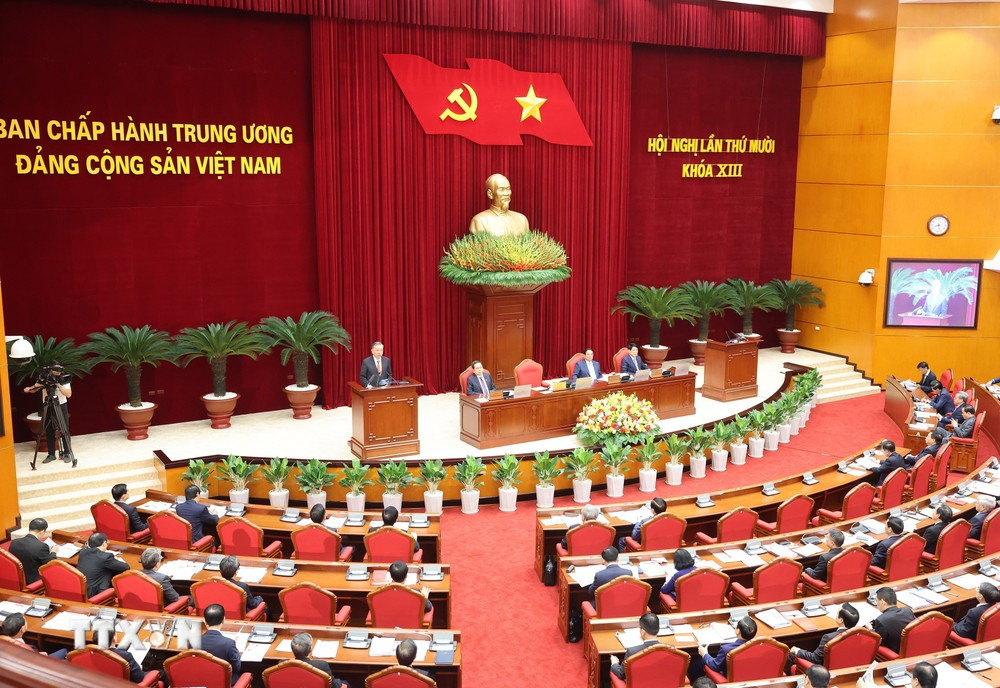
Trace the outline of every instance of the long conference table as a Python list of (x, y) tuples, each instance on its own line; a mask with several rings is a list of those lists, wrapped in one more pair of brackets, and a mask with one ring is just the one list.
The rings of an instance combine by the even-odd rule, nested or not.
[[(924, 414), (924, 418), (919, 418), (915, 406), (914, 397), (922, 400), (928, 398), (920, 388), (916, 387), (912, 393), (904, 387), (901, 381), (894, 376), (887, 376), (885, 390), (884, 411), (889, 418), (897, 425), (904, 439), (903, 445), (913, 453), (918, 453), (925, 445), (925, 436), (937, 426), (937, 414)], [(934, 418), (926, 423), (922, 421), (932, 416)]]
[(462, 440), (480, 449), (555, 437), (570, 434), (583, 407), (592, 400), (617, 391), (627, 392), (652, 403), (659, 419), (689, 415), (695, 413), (695, 373), (666, 377), (654, 377), (642, 382), (610, 383), (606, 380), (599, 380), (587, 389), (562, 390), (553, 392), (533, 390), (528, 396), (483, 401), (465, 394), (460, 395), (460, 423)]

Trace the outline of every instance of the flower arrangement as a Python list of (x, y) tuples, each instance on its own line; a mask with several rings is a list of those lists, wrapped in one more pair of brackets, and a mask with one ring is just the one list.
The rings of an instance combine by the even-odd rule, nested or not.
[(446, 250), (438, 268), (443, 278), (458, 285), (483, 285), (516, 288), (545, 285), (567, 279), (571, 273), (564, 248), (548, 235), (536, 230), (522, 234), (498, 236), (483, 233), (466, 235), (455, 240)]
[(658, 430), (658, 420), (652, 403), (646, 400), (639, 400), (636, 395), (616, 392), (606, 396), (595, 399), (585, 406), (579, 415), (573, 430), (584, 445), (602, 444), (613, 441), (625, 444), (638, 444), (654, 437)]

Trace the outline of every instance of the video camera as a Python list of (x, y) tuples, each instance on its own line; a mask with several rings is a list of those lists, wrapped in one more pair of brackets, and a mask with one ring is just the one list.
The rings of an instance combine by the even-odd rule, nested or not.
[(56, 364), (52, 364), (41, 369), (35, 382), (49, 390), (54, 390), (56, 385), (64, 383), (66, 378), (65, 369), (62, 365)]

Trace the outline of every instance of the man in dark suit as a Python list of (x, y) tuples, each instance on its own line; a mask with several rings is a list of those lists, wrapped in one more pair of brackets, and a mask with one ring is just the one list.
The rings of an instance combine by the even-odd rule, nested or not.
[[(129, 668), (129, 682), (134, 683), (140, 683), (145, 677), (145, 673), (132, 654), (127, 650), (117, 648), (114, 643), (115, 637), (114, 623), (108, 620), (95, 620), (92, 625), (91, 644), (106, 648), (127, 661)], [(53, 659), (65, 660), (71, 649), (61, 649), (49, 654)]]
[(640, 636), (642, 641), (640, 644), (627, 648), (623, 660), (619, 661), (616, 656), (612, 656), (612, 661), (611, 672), (623, 681), (626, 677), (625, 670), (625, 662), (632, 656), (651, 646), (659, 644), (657, 637), (659, 630), (659, 623), (657, 615), (652, 613), (647, 613), (640, 616), (639, 623)]
[(310, 655), (313, 644), (313, 637), (308, 633), (298, 633), (291, 639), (291, 647), (294, 658), (298, 660), (306, 663), (324, 672), (330, 676), (332, 680), (332, 688), (349, 688), (347, 684), (333, 676), (332, 670), (328, 662), (311, 658)]
[(727, 663), (726, 658), (729, 653), (755, 637), (758, 629), (755, 621), (749, 616), (745, 616), (737, 623), (737, 640), (720, 644), (718, 651), (713, 655), (708, 653), (708, 646), (699, 644), (697, 649), (699, 657), (693, 658), (689, 666), (688, 675), (691, 682), (703, 675), (706, 667), (725, 676), (727, 671)]
[(234, 584), (242, 589), (246, 592), (246, 608), (245, 613), (261, 605), (264, 601), (262, 597), (253, 594), (248, 584), (244, 582), (235, 580), (234, 577), (239, 569), (240, 565), (238, 559), (234, 556), (230, 555), (223, 558), (220, 564), (220, 573), (224, 579)]
[(637, 344), (633, 342), (628, 344), (628, 354), (622, 359), (620, 373), (625, 374), (634, 375), (637, 371), (648, 369), (648, 365), (639, 357), (639, 348)]
[(809, 651), (793, 646), (790, 650), (789, 655), (790, 661), (796, 658), (801, 658), (816, 665), (822, 665), (824, 661), (825, 648), (828, 643), (845, 630), (855, 627), (860, 619), (859, 613), (851, 603), (844, 603), (838, 613), (837, 620), (837, 629), (823, 635), (814, 651)]
[[(655, 497), (649, 503), (649, 508), (652, 512), (652, 516), (640, 519), (633, 527), (631, 534), (631, 538), (641, 544), (641, 538), (642, 526), (649, 520), (655, 516), (665, 512), (666, 510), (666, 503), (664, 499), (660, 497)], [(619, 538), (619, 551), (625, 551), (625, 537)]]
[(601, 557), (606, 567), (596, 573), (593, 582), (589, 588), (589, 597), (591, 604), (596, 605), (595, 591), (605, 584), (621, 576), (633, 576), (632, 571), (622, 567), (617, 564), (619, 553), (618, 549), (614, 547), (608, 547), (602, 551)]
[(942, 504), (937, 508), (936, 513), (938, 518), (938, 522), (931, 525), (922, 533), (925, 540), (925, 546), (924, 551), (930, 554), (934, 554), (936, 550), (937, 544), (941, 533), (944, 529), (953, 519), (954, 514), (950, 507)]
[(415, 642), (410, 639), (405, 639), (397, 645), (395, 653), (398, 665), (411, 668), (421, 674), (429, 677), (433, 677), (430, 671), (411, 666), (416, 659), (418, 653), (418, 649)]
[(465, 391), (467, 395), (483, 398), (489, 398), (489, 392), (496, 389), (491, 375), (483, 369), (483, 365), (480, 361), (476, 360), (471, 363), (473, 374), (467, 379)]
[(199, 495), (199, 488), (194, 485), (190, 485), (185, 488), (185, 502), (176, 505), (176, 514), (189, 522), (192, 528), (192, 542), (196, 542), (204, 536), (204, 527), (215, 527), (219, 521), (218, 517), (211, 514), (206, 506), (195, 501)]
[(918, 688), (936, 688), (938, 680), (938, 673), (934, 665), (927, 662), (919, 662), (914, 665), (913, 674), (914, 679), (917, 683)]
[(91, 597), (110, 588), (112, 578), (116, 575), (130, 569), (127, 563), (116, 557), (115, 553), (108, 551), (108, 539), (106, 535), (97, 531), (88, 538), (87, 546), (79, 552), (77, 562), (77, 569), (84, 574), (87, 580), (87, 596)]
[(601, 368), (600, 363), (594, 360), (594, 353), (591, 348), (587, 348), (584, 353), (584, 359), (577, 362), (574, 368), (573, 373), (569, 381), (571, 383), (575, 383), (578, 378), (587, 377), (597, 380), (602, 378)]
[(911, 455), (905, 458), (906, 468), (910, 468), (915, 465), (917, 461), (926, 456), (935, 458), (947, 438), (947, 434), (943, 429), (935, 428), (926, 435), (925, 440), (926, 446), (915, 456)]
[(874, 547), (873, 554), (870, 565), (879, 568), (884, 568), (887, 562), (887, 556), (889, 548), (897, 541), (899, 540), (904, 530), (904, 524), (901, 518), (897, 517), (890, 517), (887, 522), (887, 529), (893, 534), (873, 545), (869, 545), (868, 548)]
[(978, 540), (981, 536), (984, 523), (987, 517), (992, 510), (996, 508), (996, 499), (988, 495), (979, 495), (976, 505), (976, 514), (969, 520), (972, 527), (968, 535), (968, 539)]
[(980, 619), (985, 611), (1000, 601), (1000, 590), (990, 582), (984, 582), (979, 585), (975, 596), (978, 604), (967, 612), (962, 619), (956, 622), (952, 630), (961, 637), (972, 640), (976, 640)]
[(802, 688), (828, 688), (830, 681), (830, 673), (828, 669), (821, 664), (813, 664), (805, 673), (805, 680)]
[(0, 635), (9, 638), (14, 642), (23, 646), (33, 651), (37, 652), (37, 647), (24, 641), (23, 637), (27, 629), (27, 625), (23, 614), (15, 612), (8, 615), (0, 625)]
[(390, 360), (383, 356), (384, 347), (381, 342), (375, 341), (370, 349), (372, 355), (363, 359), (359, 376), (360, 382), (368, 388), (381, 386), (394, 379)]
[(928, 403), (939, 415), (944, 416), (953, 411), (955, 406), (954, 401), (949, 391), (943, 388), (940, 382), (936, 380), (932, 383)]
[[(389, 526), (394, 527), (398, 519), (399, 513), (395, 506), (389, 506), (384, 508), (382, 513), (383, 527)], [(420, 551), (421, 547), (417, 538), (414, 534), (405, 531), (414, 541), (414, 552)]]
[(228, 662), (232, 668), (232, 683), (235, 684), (241, 674), (241, 665), (240, 654), (235, 641), (221, 634), (221, 628), (225, 620), (225, 611), (221, 604), (212, 604), (205, 609), (204, 618), (207, 629), (202, 636), (200, 649), (218, 658)]
[(818, 580), (826, 581), (828, 565), (831, 559), (843, 551), (842, 546), (845, 539), (844, 533), (835, 529), (831, 529), (826, 533), (825, 543), (829, 550), (820, 556), (815, 566), (804, 570), (805, 574)]
[(952, 435), (957, 438), (971, 438), (975, 424), (975, 409), (971, 404), (966, 404), (962, 409), (962, 419), (960, 423), (952, 422)]
[(907, 624), (916, 618), (909, 607), (898, 607), (896, 595), (891, 587), (885, 586), (876, 590), (876, 605), (881, 614), (871, 622), (871, 629), (881, 636), (881, 645), (899, 654), (902, 630)]
[[(409, 567), (405, 561), (397, 560), (390, 564), (389, 571), (391, 582), (401, 585), (406, 586), (406, 581), (409, 571)], [(433, 610), (433, 606), (429, 599), (419, 585), (407, 586), (425, 597), (425, 613)]]
[(917, 366), (918, 371), (920, 374), (920, 378), (917, 384), (925, 393), (929, 394), (931, 391), (931, 384), (938, 380), (934, 372), (930, 370), (928, 363), (922, 360)]
[(140, 563), (143, 573), (159, 583), (163, 591), (163, 599), (164, 605), (174, 604), (179, 598), (179, 594), (174, 588), (170, 577), (158, 571), (162, 561), (162, 551), (154, 546), (143, 550), (140, 556)]
[[(952, 411), (942, 416), (937, 423), (939, 429), (944, 430), (953, 423), (960, 424), (963, 419), (962, 412), (963, 407), (967, 405), (969, 396), (966, 391), (960, 391), (954, 395), (954, 407)], [(948, 437), (946, 432), (945, 438)]]
[(127, 503), (129, 497), (127, 485), (123, 483), (119, 483), (112, 487), (112, 494), (115, 505), (122, 509), (127, 515), (129, 519), (130, 529), (130, 533), (135, 533), (146, 529), (147, 525), (135, 507)]
[(888, 440), (881, 442), (879, 453), (886, 457), (882, 460), (879, 465), (872, 469), (873, 475), (877, 476), (876, 486), (881, 486), (888, 475), (894, 470), (898, 468), (907, 468), (906, 460), (897, 452), (895, 443)]
[(57, 558), (55, 552), (57, 548), (55, 544), (47, 545), (43, 542), (48, 536), (48, 525), (46, 519), (36, 518), (31, 520), (28, 526), (28, 534), (20, 538), (11, 540), (9, 551), (23, 564), (26, 585), (40, 580), (39, 568), (46, 563)]

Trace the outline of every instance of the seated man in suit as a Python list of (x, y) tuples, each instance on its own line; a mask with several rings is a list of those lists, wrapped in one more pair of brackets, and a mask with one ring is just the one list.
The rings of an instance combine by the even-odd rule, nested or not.
[(57, 547), (54, 543), (50, 545), (43, 543), (48, 537), (48, 522), (42, 518), (34, 518), (28, 525), (28, 532), (25, 536), (11, 540), (9, 550), (21, 563), (24, 571), (26, 585), (40, 580), (39, 568), (46, 563), (55, 559)]
[(467, 395), (482, 398), (489, 398), (489, 392), (496, 389), (491, 374), (485, 371), (481, 362), (477, 360), (472, 362), (472, 368), (473, 374), (468, 377), (465, 391)]
[(681, 548), (676, 550), (673, 555), (673, 564), (675, 572), (664, 584), (661, 588), (661, 593), (672, 596), (675, 596), (676, 583), (678, 579), (687, 574), (692, 572), (695, 568), (695, 563), (694, 558), (690, 551)]
[(926, 435), (925, 440), (926, 446), (915, 456), (912, 455), (905, 458), (906, 467), (911, 468), (915, 465), (917, 461), (923, 457), (928, 456), (932, 458), (936, 458), (938, 453), (945, 442), (948, 436), (947, 432), (939, 428), (935, 428)]
[(931, 371), (927, 362), (922, 361), (918, 363), (917, 368), (920, 375), (919, 381), (917, 383), (924, 393), (929, 394), (931, 391), (931, 385), (938, 380), (937, 379), (936, 374)]
[(978, 495), (975, 514), (970, 521), (972, 527), (968, 536), (969, 539), (978, 540), (981, 536), (984, 523), (986, 518), (992, 510), (996, 508), (997, 503), (994, 497), (987, 495)]
[(419, 673), (429, 677), (434, 677), (430, 671), (411, 666), (416, 659), (418, 652), (417, 644), (412, 639), (405, 639), (397, 645), (395, 653), (398, 665), (413, 669)]
[(163, 591), (163, 600), (165, 606), (176, 602), (179, 598), (179, 594), (174, 588), (170, 577), (158, 571), (162, 561), (162, 551), (154, 546), (143, 550), (140, 556), (140, 563), (142, 567), (142, 572), (160, 584)]
[(972, 640), (976, 640), (980, 619), (985, 611), (1000, 601), (1000, 590), (993, 583), (983, 582), (978, 587), (975, 596), (978, 604), (967, 612), (954, 626), (952, 630), (961, 637)]
[(584, 359), (577, 362), (574, 368), (573, 373), (569, 381), (572, 385), (579, 378), (592, 378), (596, 380), (602, 379), (602, 375), (600, 363), (594, 360), (594, 352), (591, 348), (587, 348), (584, 352)]
[(212, 604), (205, 609), (204, 618), (206, 629), (201, 638), (201, 650), (229, 663), (232, 668), (232, 683), (235, 684), (241, 674), (241, 656), (234, 640), (222, 635), (221, 628), (225, 620), (225, 611), (221, 604)]
[(935, 380), (931, 385), (928, 403), (933, 409), (937, 413), (942, 417), (953, 411), (955, 406), (954, 401), (949, 391), (944, 389), (940, 381)]
[(975, 425), (975, 409), (971, 404), (967, 404), (961, 408), (962, 418), (961, 422), (954, 421), (948, 426), (951, 431), (953, 436), (957, 438), (971, 438)]
[(27, 627), (25, 619), (22, 613), (15, 612), (8, 615), (0, 625), (0, 635), (9, 638), (13, 641), (33, 651), (37, 652), (37, 648), (33, 645), (26, 643), (23, 639)]
[(692, 659), (688, 672), (689, 679), (693, 681), (704, 674), (705, 666), (725, 676), (727, 671), (727, 663), (726, 658), (729, 653), (755, 637), (757, 633), (757, 625), (751, 616), (745, 616), (737, 623), (737, 637), (735, 641), (720, 644), (718, 651), (714, 654), (709, 654), (708, 646), (699, 644), (697, 650), (699, 656)]
[(936, 688), (938, 680), (938, 673), (934, 665), (927, 662), (919, 662), (915, 664), (913, 671), (913, 677), (919, 688)]
[(245, 613), (257, 607), (264, 602), (263, 598), (253, 594), (248, 584), (242, 581), (235, 580), (234, 577), (240, 568), (240, 564), (238, 560), (235, 556), (230, 555), (223, 558), (220, 564), (220, 573), (224, 579), (234, 584), (242, 589), (246, 592), (246, 608)]
[[(664, 499), (660, 497), (655, 497), (649, 503), (649, 508), (652, 512), (652, 516), (640, 519), (633, 527), (631, 534), (632, 539), (641, 544), (641, 539), (642, 525), (655, 516), (665, 512), (666, 510), (666, 503)], [(619, 551), (625, 551), (625, 537), (619, 538)]]
[(634, 375), (637, 371), (648, 369), (648, 365), (639, 357), (639, 348), (636, 343), (632, 342), (628, 344), (628, 354), (622, 359), (620, 373), (625, 374)]
[(889, 440), (885, 440), (881, 444), (877, 454), (885, 457), (871, 472), (877, 477), (876, 486), (881, 486), (888, 475), (894, 470), (898, 468), (907, 468), (906, 460), (897, 452), (895, 443)]
[(204, 527), (214, 528), (218, 522), (218, 517), (211, 514), (206, 506), (195, 501), (201, 493), (196, 485), (190, 485), (185, 488), (185, 502), (176, 505), (176, 514), (189, 522), (192, 528), (191, 534), (192, 542), (196, 542), (204, 536)]
[(860, 615), (855, 607), (849, 602), (842, 605), (837, 617), (837, 627), (834, 631), (824, 634), (821, 638), (815, 650), (811, 652), (794, 646), (789, 650), (789, 666), (795, 658), (801, 658), (819, 666), (823, 665), (826, 645), (845, 630), (855, 627), (860, 619)]
[(826, 533), (825, 541), (828, 551), (821, 555), (814, 567), (806, 568), (803, 573), (815, 579), (822, 581), (826, 581), (827, 577), (827, 570), (830, 560), (843, 551), (842, 547), (845, 539), (844, 533), (835, 529), (831, 529)]
[[(592, 504), (588, 504), (581, 509), (581, 517), (582, 523), (584, 523), (597, 520), (601, 513), (601, 509), (597, 506)], [(562, 548), (567, 548), (567, 537), (564, 537), (561, 541)], [(575, 528), (580, 526), (575, 526), (574, 528), (570, 528), (567, 534)]]
[(310, 509), (309, 516), (312, 523), (320, 525), (324, 525), (332, 532), (337, 532), (335, 528), (324, 524), (327, 513), (326, 507), (322, 504), (316, 504)]
[(949, 506), (941, 504), (936, 510), (938, 521), (925, 529), (923, 536), (925, 540), (925, 546), (924, 551), (930, 554), (935, 553), (939, 537), (944, 528), (953, 520), (954, 516), (952, 509)]
[(902, 630), (907, 624), (915, 619), (913, 612), (909, 607), (897, 607), (897, 600), (895, 592), (891, 587), (883, 586), (876, 591), (876, 605), (881, 614), (870, 623), (870, 628), (881, 636), (881, 645), (897, 653), (899, 652)]
[[(393, 582), (405, 586), (407, 577), (409, 572), (409, 567), (406, 562), (398, 560), (390, 564), (389, 571), (390, 578)], [(426, 590), (419, 585), (413, 585), (408, 588), (418, 592), (426, 598), (425, 607), (425, 613), (433, 610), (433, 606), (428, 597)]]
[(389, 359), (383, 356), (384, 346), (381, 342), (375, 341), (370, 349), (372, 355), (363, 359), (359, 376), (360, 383), (369, 388), (380, 386), (393, 379), (391, 363)]
[(295, 659), (306, 663), (324, 672), (332, 678), (332, 688), (349, 688), (348, 684), (334, 677), (332, 670), (328, 662), (322, 660), (312, 659), (310, 655), (313, 645), (313, 637), (308, 633), (303, 633), (305, 632), (294, 635), (291, 641), (291, 649)]
[(874, 553), (873, 554), (870, 565), (878, 568), (884, 568), (886, 564), (888, 551), (891, 546), (900, 538), (904, 530), (904, 524), (901, 518), (893, 516), (887, 520), (887, 529), (892, 535), (865, 547)]
[(642, 640), (640, 644), (627, 648), (623, 660), (619, 661), (616, 656), (612, 656), (611, 672), (620, 679), (625, 680), (626, 676), (625, 671), (625, 660), (650, 646), (659, 644), (657, 637), (659, 630), (659, 623), (657, 615), (652, 613), (644, 613), (639, 620), (639, 624), (640, 636)]
[(129, 497), (127, 485), (123, 483), (118, 483), (112, 487), (112, 495), (115, 505), (122, 509), (127, 515), (129, 519), (130, 532), (135, 533), (146, 529), (147, 525), (135, 507), (127, 503)]
[(117, 557), (117, 553), (108, 552), (108, 539), (106, 535), (96, 531), (88, 538), (87, 545), (79, 552), (77, 562), (77, 569), (84, 574), (87, 580), (87, 596), (92, 597), (105, 590), (111, 588), (111, 579), (116, 575), (130, 569), (129, 565)]
[[(92, 631), (89, 643), (109, 650), (128, 662), (129, 670), (129, 682), (134, 683), (140, 683), (145, 677), (145, 673), (130, 651), (117, 648), (114, 643), (115, 637), (115, 630), (114, 623), (109, 620), (95, 620), (92, 625)], [(49, 654), (53, 659), (65, 660), (71, 649), (62, 649)]]
[(601, 555), (605, 568), (596, 573), (593, 582), (589, 588), (589, 599), (592, 605), (596, 605), (596, 590), (605, 584), (621, 576), (633, 576), (632, 571), (618, 565), (619, 550), (614, 547), (608, 547), (602, 551)]
[(828, 688), (831, 676), (829, 670), (821, 664), (813, 664), (805, 673), (805, 679), (803, 684), (803, 688)]
[(952, 423), (959, 424), (963, 420), (962, 413), (962, 409), (968, 402), (969, 397), (968, 393), (964, 391), (960, 391), (954, 395), (954, 407), (951, 412), (942, 416), (938, 422), (938, 428), (944, 430)]
[[(395, 527), (400, 512), (393, 506), (384, 507), (382, 514), (383, 526), (390, 526)], [(408, 535), (414, 540), (414, 552), (420, 551), (421, 547), (417, 538), (414, 534), (404, 531)]]

